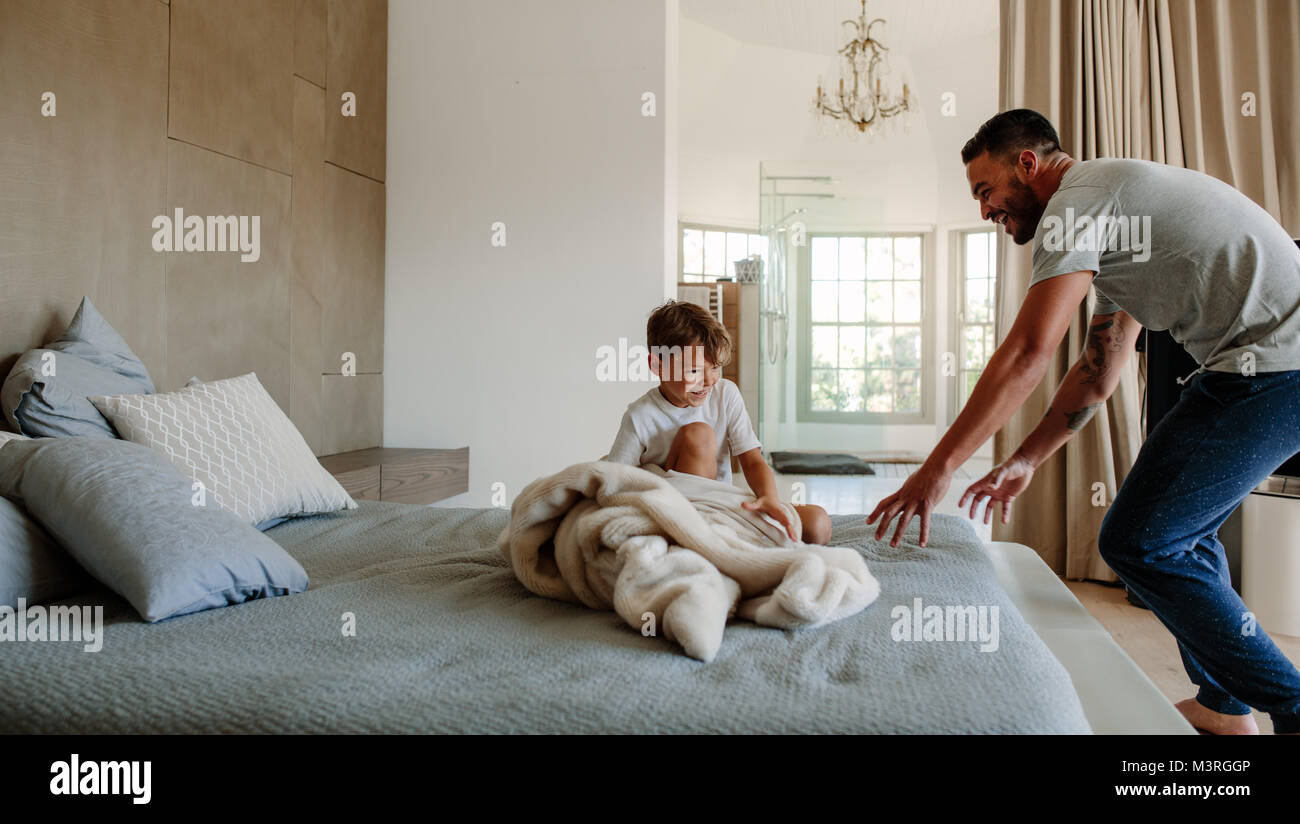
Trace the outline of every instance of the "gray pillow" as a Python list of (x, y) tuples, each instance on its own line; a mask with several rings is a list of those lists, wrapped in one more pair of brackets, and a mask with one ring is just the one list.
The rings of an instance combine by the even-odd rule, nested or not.
[(19, 358), (0, 390), (0, 405), (10, 423), (24, 435), (55, 437), (91, 436), (109, 438), (118, 437), (111, 425), (86, 397), (92, 395), (153, 393), (155, 388), (143, 364), (121, 337), (98, 312), (88, 298), (83, 298), (74, 318), (62, 336), (42, 349), (29, 350)]
[(29, 605), (51, 601), (82, 592), (95, 586), (89, 576), (48, 535), (41, 527), (29, 518), (21, 505), (0, 497), (0, 604), (17, 610), (19, 598)]
[(303, 567), (277, 544), (233, 514), (209, 502), (206, 507), (192, 504), (192, 480), (159, 453), (133, 442), (97, 438), (62, 438), (10, 442), (0, 449), (0, 494), (23, 500), (31, 517), (40, 523), (85, 570), (128, 601), (148, 622), (259, 598), (301, 592), (309, 585)]

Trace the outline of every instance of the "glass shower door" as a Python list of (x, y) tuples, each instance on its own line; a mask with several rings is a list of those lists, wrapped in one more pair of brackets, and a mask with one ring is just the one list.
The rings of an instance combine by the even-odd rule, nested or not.
[(760, 276), (758, 396), (759, 408), (757, 412), (758, 437), (769, 453), (781, 448), (780, 440), (787, 369), (789, 310), (788, 303), (789, 239), (781, 218), (782, 198), (769, 183), (760, 164), (760, 231), (767, 239), (768, 256)]

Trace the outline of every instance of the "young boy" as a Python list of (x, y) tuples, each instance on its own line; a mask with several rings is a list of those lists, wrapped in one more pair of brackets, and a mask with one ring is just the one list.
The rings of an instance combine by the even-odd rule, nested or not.
[[(653, 464), (662, 468), (732, 483), (731, 456), (735, 454), (756, 500), (742, 504), (747, 509), (767, 515), (781, 525), (792, 540), (799, 541), (793, 521), (777, 495), (774, 475), (763, 457), (760, 444), (752, 429), (738, 386), (720, 376), (721, 369), (730, 359), (732, 345), (725, 329), (704, 309), (692, 303), (669, 301), (652, 312), (646, 327), (651, 371), (660, 378), (660, 384), (628, 406), (608, 457), (609, 461), (639, 466)], [(811, 544), (825, 544), (830, 538), (831, 526), (828, 514), (819, 505), (794, 506), (802, 523), (802, 541)]]

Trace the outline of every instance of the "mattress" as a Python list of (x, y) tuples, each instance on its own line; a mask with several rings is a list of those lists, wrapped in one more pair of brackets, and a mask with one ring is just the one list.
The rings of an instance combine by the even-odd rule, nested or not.
[(1032, 549), (1013, 542), (990, 542), (987, 548), (999, 581), (1028, 622), (1069, 673), (1091, 727), (1096, 734), (1198, 734), (1175, 707)]
[[(882, 585), (882, 598), (857, 616), (820, 628), (789, 632), (733, 622), (716, 659), (708, 665), (686, 657), (667, 639), (645, 636), (614, 615), (535, 597), (518, 584), (494, 544), (508, 517), (504, 510), (426, 508), (364, 501), (356, 511), (289, 521), (266, 533), (302, 562), (312, 581), (310, 590), (145, 625), (121, 600), (103, 592), (106, 626), (102, 651), (90, 654), (69, 643), (6, 644), (0, 669), (0, 731), (58, 733), (520, 732), (535, 733), (625, 732), (1087, 733), (1090, 727), (1067, 671), (1023, 618), (1001, 585), (983, 544), (963, 518), (936, 516), (928, 548), (916, 547), (915, 523), (898, 548), (872, 541), (861, 516), (836, 516), (833, 544), (857, 547)], [(946, 638), (905, 641), (900, 610), (945, 605), (998, 608), (996, 649), (981, 653), (979, 642)]]

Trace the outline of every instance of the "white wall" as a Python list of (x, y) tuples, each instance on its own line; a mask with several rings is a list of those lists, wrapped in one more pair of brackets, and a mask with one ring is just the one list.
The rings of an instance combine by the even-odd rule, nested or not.
[[(890, 55), (895, 83), (906, 79), (921, 103), (906, 132), (867, 142), (827, 132), (809, 110), (819, 74), (828, 84), (834, 82), (833, 57), (742, 42), (708, 26), (683, 17), (681, 28), (679, 81), (682, 91), (678, 153), (680, 217), (682, 221), (753, 227), (759, 225), (759, 164), (783, 174), (824, 174), (842, 181), (833, 188), (842, 200), (800, 202), (811, 210), (802, 217), (810, 230), (927, 228), (932, 234), (937, 290), (935, 354), (955, 348), (950, 341), (950, 231), (979, 226), (979, 214), (969, 192), (959, 154), (961, 146), (997, 108), (997, 4), (991, 0), (977, 0), (987, 4), (993, 25), (962, 40), (923, 52)], [(911, 426), (802, 424), (794, 421), (797, 318), (791, 318), (792, 368), (787, 385), (787, 422), (768, 439), (786, 448), (875, 450), (889, 448), (929, 452), (947, 427), (948, 389), (955, 389), (955, 379), (936, 378), (935, 424)], [(953, 93), (957, 114), (947, 117), (940, 109), (946, 92)], [(991, 455), (991, 440), (979, 454)]]
[[(679, 214), (683, 220), (750, 226), (759, 224), (759, 163), (781, 164), (784, 174), (796, 174), (801, 166), (810, 174), (825, 174), (831, 168), (837, 177), (857, 177), (839, 190), (853, 196), (877, 195), (880, 216), (898, 223), (934, 214), (934, 161), (926, 118), (913, 118), (908, 133), (888, 136), (870, 144), (828, 132), (809, 111), (819, 74), (829, 83), (833, 61), (829, 56), (745, 43), (686, 17), (682, 19), (679, 49), (681, 99), (679, 143)], [(907, 55), (894, 55), (890, 61), (897, 77), (909, 77), (914, 73)]]
[[(504, 483), (509, 502), (527, 482), (576, 462), (599, 458), (613, 441), (623, 409), (648, 386), (596, 381), (596, 350), (624, 338), (642, 344), (647, 313), (665, 296), (668, 248), (675, 251), (673, 131), (668, 131), (676, 96), (666, 62), (676, 39), (676, 0), (550, 0), (542, 4), (501, 0), (391, 0), (389, 12), (385, 386), (384, 436), (386, 446), (470, 447), (470, 492), (440, 506), (490, 506), (494, 483)], [(642, 116), (642, 93), (656, 93), (656, 117)], [(491, 225), (505, 223), (507, 246), (493, 248)]]

